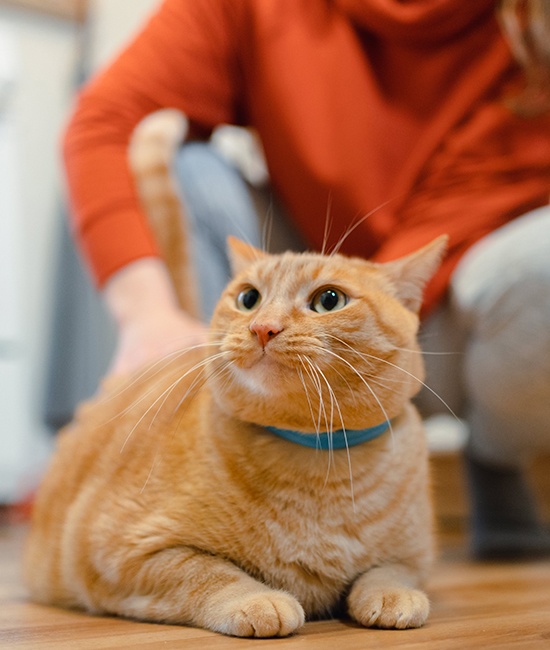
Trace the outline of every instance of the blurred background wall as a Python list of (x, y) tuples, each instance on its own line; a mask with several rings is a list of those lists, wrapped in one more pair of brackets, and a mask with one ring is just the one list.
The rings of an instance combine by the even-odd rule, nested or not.
[(32, 486), (51, 449), (52, 436), (43, 420), (45, 388), (51, 343), (57, 262), (61, 245), (64, 210), (63, 178), (60, 164), (59, 143), (64, 123), (72, 102), (78, 78), (105, 63), (135, 31), (158, 0), (89, 0), (85, 25), (79, 20), (84, 3), (70, 0), (0, 0), (0, 503), (9, 503), (22, 498)]

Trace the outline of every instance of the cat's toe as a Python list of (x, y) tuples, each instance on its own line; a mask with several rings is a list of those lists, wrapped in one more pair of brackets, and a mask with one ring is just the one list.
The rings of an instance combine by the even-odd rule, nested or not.
[(400, 629), (420, 627), (427, 619), (430, 607), (428, 599), (424, 593), (420, 591), (403, 587), (401, 588), (364, 590), (361, 594), (356, 594), (349, 604), (350, 613), (358, 622), (367, 627), (393, 628)]
[(225, 623), (220, 631), (230, 635), (242, 637), (265, 637), (286, 636), (294, 632), (304, 624), (305, 618), (303, 609), (297, 600), (291, 596), (281, 592), (268, 592), (266, 593), (253, 594), (232, 599), (224, 604)]

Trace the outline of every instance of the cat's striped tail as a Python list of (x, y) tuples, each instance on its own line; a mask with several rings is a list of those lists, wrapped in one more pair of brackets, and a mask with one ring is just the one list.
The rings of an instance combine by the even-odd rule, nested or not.
[(173, 170), (173, 162), (177, 149), (184, 139), (187, 131), (187, 121), (184, 115), (175, 109), (164, 109), (148, 116), (140, 123), (134, 132), (129, 150), (129, 160), (141, 202), (169, 271), (181, 307), (191, 316), (200, 318), (197, 295), (197, 286), (194, 275), (189, 247), (189, 228), (181, 195)]

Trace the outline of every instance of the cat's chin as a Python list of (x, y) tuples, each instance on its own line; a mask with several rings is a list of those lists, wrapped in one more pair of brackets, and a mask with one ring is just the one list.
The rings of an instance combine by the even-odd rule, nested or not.
[(273, 396), (273, 393), (284, 392), (285, 379), (288, 379), (288, 374), (291, 369), (289, 365), (282, 363), (271, 355), (264, 354), (245, 367), (239, 367), (235, 365), (232, 368), (232, 373), (235, 380), (250, 392), (256, 394), (269, 395)]

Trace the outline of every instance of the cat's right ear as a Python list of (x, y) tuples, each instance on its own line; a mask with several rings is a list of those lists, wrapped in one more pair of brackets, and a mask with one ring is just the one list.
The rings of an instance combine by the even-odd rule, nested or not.
[(422, 302), (423, 289), (432, 277), (439, 266), (447, 248), (449, 235), (441, 235), (422, 248), (407, 256), (383, 265), (395, 285), (396, 291), (396, 296), (405, 307), (415, 312), (419, 312)]
[(227, 239), (229, 260), (233, 276), (235, 276), (246, 269), (252, 264), (261, 258), (266, 256), (266, 253), (255, 247), (231, 235)]

